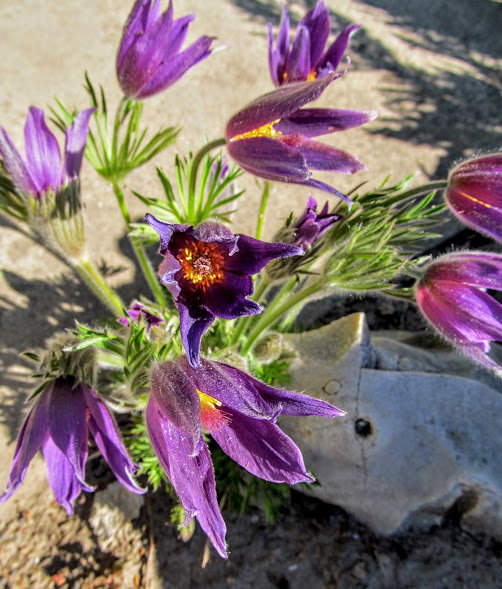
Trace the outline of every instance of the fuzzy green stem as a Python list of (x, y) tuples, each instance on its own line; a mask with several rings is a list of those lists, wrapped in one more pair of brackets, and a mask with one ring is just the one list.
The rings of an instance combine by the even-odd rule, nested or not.
[(270, 182), (265, 181), (261, 199), (260, 203), (260, 207), (258, 216), (256, 232), (256, 239), (261, 239), (263, 232), (264, 223), (267, 204), (270, 193)]
[(72, 260), (72, 266), (78, 273), (89, 287), (97, 296), (115, 315), (119, 317), (123, 315), (124, 305), (116, 293), (110, 288), (97, 268), (87, 259)]

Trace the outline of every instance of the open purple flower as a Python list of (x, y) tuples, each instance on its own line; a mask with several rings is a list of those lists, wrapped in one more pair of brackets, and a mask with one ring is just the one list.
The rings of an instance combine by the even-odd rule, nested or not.
[(66, 142), (63, 162), (57, 140), (46, 124), (43, 110), (30, 106), (24, 130), (26, 160), (22, 158), (4, 129), (0, 126), (0, 154), (16, 188), (22, 193), (39, 199), (50, 191), (55, 193), (79, 175), (88, 132), (89, 120), (95, 109), (91, 108), (81, 112), (75, 117), (74, 122), (66, 131)]
[(454, 214), (464, 223), (475, 230), (488, 235), (498, 241), (502, 243), (502, 152), (469, 159), (454, 167), (449, 176), (449, 182), (445, 194), (446, 202)]
[(488, 356), (491, 341), (502, 341), (502, 305), (487, 293), (487, 289), (502, 290), (502, 256), (491, 253), (466, 251), (442, 256), (428, 265), (422, 278), (416, 286), (416, 299), (421, 310), (434, 327), (447, 339), (475, 361), (502, 376), (502, 368)]
[(191, 68), (210, 54), (211, 37), (202, 36), (185, 50), (180, 52), (187, 33), (189, 24), (195, 19), (193, 14), (174, 20), (172, 0), (170, 0), (168, 9), (164, 13), (160, 14), (160, 0), (136, 0), (125, 26), (117, 57), (117, 74), (120, 85), (126, 96), (141, 99), (151, 96), (162, 91), (173, 84)]
[(220, 555), (226, 559), (225, 527), (216, 496), (214, 472), (209, 452), (201, 432), (208, 432), (227, 455), (252, 474), (268, 481), (291, 484), (314, 481), (306, 471), (300, 450), (291, 439), (282, 432), (275, 422), (278, 415), (302, 416), (313, 415), (331, 418), (345, 414), (326, 402), (304, 395), (271, 387), (226, 364), (201, 360), (201, 368), (193, 369), (184, 356), (176, 360), (156, 365), (151, 374), (151, 394), (145, 415), (148, 433), (155, 453), (179, 496), (186, 511), (185, 525), (195, 516)]
[(314, 8), (306, 14), (297, 27), (294, 42), (290, 45), (290, 24), (287, 9), (284, 2), (280, 29), (275, 47), (272, 27), (269, 23), (269, 66), (272, 79), (275, 86), (279, 86), (293, 82), (314, 80), (336, 72), (346, 50), (351, 34), (361, 27), (356, 24), (347, 26), (337, 37), (333, 43), (324, 51), (331, 29), (329, 12), (324, 1), (319, 0)]
[(119, 481), (130, 491), (136, 493), (145, 493), (134, 480), (132, 475), (136, 469), (128, 455), (114, 419), (96, 392), (83, 383), (75, 384), (73, 377), (58, 377), (38, 396), (21, 429), (9, 475), (9, 482), (6, 490), (0, 499), (0, 503), (5, 502), (22, 483), (29, 464), (41, 447), (46, 462), (48, 481), (58, 503), (64, 507), (69, 514), (73, 514), (73, 503), (82, 491), (94, 491), (85, 481), (85, 464), (88, 452), (88, 429), (92, 434), (96, 444)]
[(253, 293), (252, 275), (258, 272), (272, 259), (304, 254), (302, 250), (294, 245), (282, 243), (266, 243), (242, 234), (233, 235), (224, 225), (209, 222), (203, 223), (196, 227), (163, 223), (148, 213), (146, 220), (160, 236), (160, 253), (165, 257), (159, 268), (161, 281), (173, 295), (179, 311), (181, 340), (192, 366), (198, 366), (201, 337), (217, 317), (229, 319), (260, 313), (262, 309), (257, 303), (246, 298)]
[(317, 108), (301, 108), (318, 97), (337, 76), (333, 73), (325, 77), (314, 81), (294, 84), (284, 86), (255, 100), (231, 118), (227, 125), (226, 133), (228, 150), (233, 159), (243, 168), (254, 175), (270, 180), (299, 184), (327, 191), (350, 204), (350, 199), (335, 188), (311, 178), (313, 170), (352, 174), (366, 168), (361, 162), (349, 153), (314, 140), (311, 138), (362, 125), (376, 117), (376, 111), (358, 111)]
[(343, 216), (333, 213), (328, 213), (328, 203), (326, 202), (321, 212), (317, 214), (317, 202), (311, 195), (309, 197), (306, 208), (302, 216), (296, 221), (292, 227), (294, 231), (294, 239), (293, 243), (306, 250), (312, 247), (315, 242), (335, 223), (340, 220)]

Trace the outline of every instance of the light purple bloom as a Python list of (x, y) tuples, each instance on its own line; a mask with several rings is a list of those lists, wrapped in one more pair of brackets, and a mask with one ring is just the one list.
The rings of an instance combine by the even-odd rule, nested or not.
[(328, 203), (326, 202), (321, 212), (317, 214), (317, 202), (311, 195), (309, 197), (306, 208), (302, 216), (293, 224), (292, 229), (294, 230), (293, 243), (305, 250), (311, 248), (318, 240), (331, 226), (342, 218), (342, 216), (334, 213), (328, 213)]
[(182, 343), (192, 366), (198, 366), (201, 337), (217, 317), (229, 319), (260, 313), (262, 309), (257, 303), (246, 298), (253, 293), (252, 275), (258, 272), (273, 259), (303, 254), (302, 250), (294, 245), (282, 243), (266, 243), (242, 234), (233, 235), (224, 225), (209, 222), (203, 223), (196, 227), (163, 223), (148, 213), (146, 220), (160, 236), (160, 253), (165, 257), (159, 268), (160, 281), (168, 288), (176, 302), (180, 316), (180, 329)]
[(349, 153), (314, 140), (311, 138), (362, 125), (376, 117), (376, 111), (358, 111), (317, 108), (301, 108), (317, 98), (337, 76), (333, 73), (325, 77), (314, 81), (294, 84), (284, 86), (255, 100), (231, 118), (227, 125), (226, 133), (228, 150), (233, 159), (243, 168), (254, 175), (270, 180), (299, 184), (327, 191), (350, 204), (350, 199), (335, 188), (311, 178), (313, 170), (350, 174), (366, 169), (362, 163)]
[(126, 311), (127, 315), (118, 319), (119, 322), (127, 328), (130, 324), (130, 320), (137, 324), (139, 323), (139, 318), (142, 317), (145, 321), (149, 329), (158, 325), (163, 322), (163, 319), (151, 313), (145, 309), (144, 305), (136, 301), (131, 308)]
[(348, 25), (328, 48), (324, 50), (331, 28), (328, 10), (324, 1), (319, 0), (314, 8), (306, 14), (297, 27), (294, 42), (290, 45), (290, 23), (286, 6), (283, 2), (282, 19), (275, 46), (272, 25), (269, 23), (269, 66), (272, 79), (275, 86), (279, 86), (293, 82), (313, 80), (335, 73), (347, 48), (350, 37), (361, 25)]
[(42, 110), (32, 106), (29, 110), (24, 130), (26, 160), (22, 158), (3, 127), (0, 127), (0, 154), (16, 188), (26, 195), (31, 195), (37, 199), (50, 192), (55, 193), (79, 175), (88, 132), (89, 120), (95, 109), (91, 108), (81, 112), (76, 116), (72, 125), (66, 131), (66, 142), (63, 162), (57, 140), (46, 124), (44, 114)]
[(301, 416), (314, 415), (331, 418), (345, 414), (326, 402), (301, 394), (271, 387), (226, 364), (201, 360), (200, 368), (193, 369), (184, 356), (176, 360), (154, 366), (151, 377), (151, 394), (145, 415), (148, 433), (155, 453), (179, 496), (186, 511), (185, 525), (195, 516), (220, 555), (226, 559), (225, 526), (217, 501), (213, 468), (209, 451), (202, 436), (202, 431), (209, 432), (224, 452), (240, 465), (254, 475), (272, 482), (294, 484), (300, 482), (310, 482), (314, 479), (307, 473), (300, 450), (291, 439), (274, 423), (279, 415)]
[(461, 163), (453, 168), (450, 174), (448, 186), (445, 193), (446, 202), (454, 214), (464, 223), (475, 230), (488, 235), (498, 241), (502, 243), (502, 152), (488, 155), (476, 157)]
[(502, 376), (502, 368), (488, 356), (491, 341), (502, 341), (502, 305), (486, 292), (489, 289), (502, 291), (502, 256), (492, 253), (466, 251), (442, 256), (428, 265), (422, 278), (416, 286), (416, 299), (421, 310), (434, 327), (447, 339), (475, 361)]
[(94, 491), (85, 481), (85, 464), (88, 452), (88, 429), (92, 434), (96, 444), (119, 481), (130, 491), (136, 493), (145, 493), (134, 480), (132, 476), (136, 469), (128, 455), (119, 433), (117, 424), (104, 403), (95, 391), (83, 383), (75, 384), (73, 377), (58, 377), (38, 396), (21, 429), (9, 475), (8, 487), (0, 499), (0, 503), (5, 502), (22, 483), (29, 464), (41, 447), (46, 462), (48, 481), (58, 503), (64, 507), (69, 514), (73, 514), (74, 502), (82, 490)]
[(179, 19), (173, 19), (173, 5), (171, 0), (168, 8), (164, 13), (160, 14), (160, 0), (136, 0), (125, 26), (117, 57), (117, 74), (121, 88), (126, 96), (141, 99), (151, 96), (162, 91), (173, 84), (191, 68), (210, 54), (211, 37), (202, 36), (184, 51), (180, 51), (186, 36), (190, 22), (194, 21), (194, 15), (188, 15)]

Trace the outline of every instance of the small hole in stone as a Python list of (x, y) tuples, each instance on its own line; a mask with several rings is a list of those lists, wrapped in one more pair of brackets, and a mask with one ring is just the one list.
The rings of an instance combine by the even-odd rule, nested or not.
[(355, 421), (355, 430), (356, 434), (364, 438), (370, 436), (373, 432), (372, 424), (368, 420), (360, 418)]

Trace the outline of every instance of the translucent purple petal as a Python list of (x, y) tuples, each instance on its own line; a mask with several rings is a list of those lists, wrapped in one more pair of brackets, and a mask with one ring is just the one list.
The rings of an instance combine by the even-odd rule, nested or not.
[(147, 429), (154, 451), (180, 499), (186, 512), (185, 525), (195, 516), (204, 531), (210, 539), (220, 556), (227, 558), (225, 538), (226, 527), (219, 508), (215, 487), (214, 473), (209, 452), (204, 442), (201, 446), (197, 455), (191, 456), (191, 445), (182, 431), (177, 429), (173, 424), (162, 415), (154, 401), (150, 399), (145, 414)]
[(378, 115), (377, 111), (358, 111), (334, 109), (304, 108), (281, 120), (273, 127), (278, 131), (285, 135), (301, 134), (305, 137), (314, 137), (331, 133), (345, 130), (362, 125), (369, 121), (373, 120)]
[(14, 184), (17, 188), (26, 194), (37, 193), (37, 188), (31, 179), (28, 169), (4, 128), (0, 126), (0, 154), (6, 169), (9, 173)]
[(234, 412), (230, 412), (229, 424), (210, 433), (226, 454), (252, 474), (268, 481), (279, 483), (295, 484), (299, 482), (314, 482), (313, 478), (307, 474), (301, 452), (294, 442), (272, 422), (264, 420), (257, 420)]
[(330, 71), (335, 72), (339, 65), (347, 48), (350, 36), (362, 26), (358, 24), (353, 24), (348, 26), (342, 31), (320, 59), (316, 65), (316, 69), (318, 70), (329, 68)]
[(105, 404), (93, 390), (86, 386), (84, 391), (87, 407), (90, 412), (88, 424), (97, 446), (119, 482), (130, 491), (134, 493), (144, 493), (146, 490), (139, 487), (133, 477), (133, 473), (138, 469), (131, 460), (124, 445), (116, 423)]
[(79, 113), (75, 118), (72, 126), (66, 130), (65, 163), (66, 174), (70, 179), (79, 175), (87, 139), (89, 123), (90, 118), (96, 109), (90, 108)]
[(238, 251), (227, 259), (225, 269), (232, 272), (236, 272), (254, 274), (258, 272), (274, 259), (299, 255), (303, 255), (303, 251), (294, 245), (283, 243), (272, 243), (264, 242), (243, 234), (239, 234), (237, 243)]

